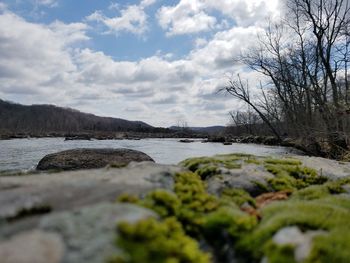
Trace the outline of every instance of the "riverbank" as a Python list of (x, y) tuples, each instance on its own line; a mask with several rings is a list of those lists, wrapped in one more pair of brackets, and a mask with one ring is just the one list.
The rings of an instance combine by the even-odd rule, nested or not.
[(316, 157), (294, 156), (283, 158), (279, 156), (263, 157), (245, 154), (230, 154), (188, 159), (176, 165), (163, 165), (147, 162), (130, 164), (123, 168), (109, 168), (16, 176), (0, 177), (0, 257), (4, 263), (11, 262), (23, 263), (36, 262), (68, 263), (77, 262), (204, 262), (287, 262), (347, 262), (349, 256), (350, 232), (347, 224), (350, 219), (350, 164)]
[(37, 133), (20, 133), (12, 134), (6, 133), (0, 134), (0, 140), (18, 139), (29, 138), (56, 138), (61, 137), (73, 140), (93, 140), (91, 139), (100, 140), (115, 140), (130, 139), (128, 140), (151, 138), (205, 138), (208, 136), (206, 134), (194, 132), (188, 132), (169, 130), (166, 132), (132, 132), (128, 131), (122, 132), (83, 132), (79, 133), (73, 132), (69, 133), (65, 132)]
[(322, 137), (283, 137), (279, 139), (273, 136), (259, 136), (248, 135), (244, 136), (210, 136), (204, 141), (211, 142), (215, 142), (227, 144), (236, 143), (248, 143), (264, 145), (277, 146), (290, 147), (294, 148), (303, 152), (307, 155), (326, 158), (346, 161), (350, 161), (350, 150), (346, 141), (344, 138), (339, 141), (336, 147), (326, 139)]

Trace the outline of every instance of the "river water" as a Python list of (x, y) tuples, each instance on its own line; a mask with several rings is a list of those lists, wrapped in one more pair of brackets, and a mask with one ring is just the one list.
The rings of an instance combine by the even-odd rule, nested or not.
[(192, 143), (181, 143), (177, 141), (180, 139), (153, 139), (131, 140), (118, 140), (64, 141), (64, 138), (39, 138), (37, 139), (26, 139), (0, 140), (0, 171), (8, 171), (27, 170), (34, 169), (41, 158), (48, 154), (70, 149), (79, 148), (127, 148), (141, 151), (152, 157), (157, 163), (168, 164), (176, 164), (185, 159), (190, 157), (209, 156), (217, 154), (236, 153), (244, 153), (264, 156), (271, 155), (284, 155), (289, 153), (298, 154), (298, 152), (290, 148), (275, 146), (268, 146), (252, 144), (242, 144), (236, 143), (232, 145), (224, 145), (220, 143), (203, 143), (199, 140)]

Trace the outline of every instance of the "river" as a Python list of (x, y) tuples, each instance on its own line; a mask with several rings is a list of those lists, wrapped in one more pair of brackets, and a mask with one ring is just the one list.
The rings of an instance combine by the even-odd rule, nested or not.
[(252, 144), (243, 144), (235, 143), (231, 145), (224, 145), (220, 143), (203, 143), (199, 140), (192, 143), (181, 143), (177, 141), (180, 139), (153, 139), (131, 140), (118, 140), (64, 141), (64, 138), (39, 138), (37, 139), (24, 139), (0, 140), (0, 171), (24, 171), (34, 169), (41, 158), (48, 154), (70, 149), (79, 148), (127, 148), (141, 151), (152, 157), (157, 163), (168, 164), (175, 164), (189, 157), (208, 156), (217, 154), (236, 153), (244, 153), (264, 156), (271, 155), (299, 154), (299, 152), (290, 148), (275, 146), (268, 146)]

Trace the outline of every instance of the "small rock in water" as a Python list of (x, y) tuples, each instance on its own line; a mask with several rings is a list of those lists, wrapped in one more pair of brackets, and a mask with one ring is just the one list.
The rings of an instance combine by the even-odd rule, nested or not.
[(74, 149), (47, 155), (41, 159), (37, 166), (37, 170), (67, 170), (88, 169), (101, 168), (110, 165), (116, 167), (122, 167), (127, 165), (131, 162), (154, 161), (151, 157), (144, 153), (139, 151), (128, 149)]

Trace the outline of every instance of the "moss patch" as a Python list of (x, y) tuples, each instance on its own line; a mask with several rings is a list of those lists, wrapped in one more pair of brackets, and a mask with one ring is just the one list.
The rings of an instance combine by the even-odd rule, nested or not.
[(267, 164), (289, 165), (302, 165), (302, 162), (299, 160), (290, 158), (280, 159), (270, 158), (268, 158), (264, 160), (264, 163)]
[[(315, 170), (303, 166), (299, 160), (291, 159), (274, 159), (234, 154), (189, 159), (182, 162), (190, 171), (176, 174), (173, 192), (162, 190), (157, 190), (149, 193), (142, 199), (126, 195), (119, 197), (120, 201), (135, 203), (154, 210), (160, 215), (161, 221), (139, 222), (135, 225), (118, 226), (118, 230), (121, 234), (117, 244), (126, 254), (111, 262), (232, 262), (233, 256), (238, 263), (261, 262), (264, 257), (271, 263), (295, 263), (293, 245), (276, 245), (271, 238), (281, 229), (290, 226), (297, 226), (301, 231), (316, 230), (324, 230), (325, 234), (314, 237), (310, 255), (304, 263), (348, 262), (350, 255), (348, 248), (350, 244), (350, 196), (344, 193), (343, 185), (350, 184), (350, 177), (329, 182), (325, 177), (319, 176)], [(220, 175), (222, 169), (233, 169), (245, 163), (252, 164), (262, 164), (274, 177), (267, 180), (267, 184), (257, 183), (265, 194), (254, 198), (243, 189), (227, 188), (222, 191), (219, 198), (208, 193), (205, 181), (208, 177)], [(205, 244), (201, 248), (211, 252), (212, 256), (200, 250), (199, 244)], [(187, 247), (191, 247), (192, 253), (184, 252)], [(261, 202), (262, 196), (266, 197), (262, 206)], [(145, 233), (146, 229), (156, 234)], [(171, 234), (169, 229), (178, 234)], [(249, 209), (255, 213), (249, 213)]]
[(244, 156), (233, 154), (235, 155), (219, 155), (212, 157), (207, 157), (193, 158), (187, 159), (181, 162), (180, 165), (183, 166), (191, 171), (197, 173), (203, 180), (210, 176), (220, 173), (220, 168), (233, 169), (237, 169), (241, 168), (241, 163), (244, 158), (248, 158), (248, 155)]
[(146, 195), (144, 200), (139, 203), (143, 206), (151, 209), (158, 213), (162, 218), (176, 216), (179, 212), (180, 207), (181, 203), (177, 196), (173, 193), (165, 190), (156, 190)]
[(265, 252), (265, 256), (268, 260), (269, 263), (296, 263), (295, 259), (294, 258), (294, 246), (290, 245), (277, 245), (275, 244), (271, 241), (266, 244), (264, 248)]
[(165, 219), (162, 223), (153, 218), (138, 221), (136, 224), (130, 224), (126, 222), (120, 223), (117, 228), (119, 234), (116, 242), (117, 246), (123, 250), (124, 254), (120, 256), (114, 256), (107, 261), (110, 263), (165, 263), (178, 263), (182, 262), (195, 263), (207, 263), (211, 262), (209, 254), (201, 251), (199, 248), (197, 241), (187, 236), (178, 222), (173, 218)]
[(293, 164), (275, 164), (267, 163), (264, 168), (269, 172), (276, 176), (268, 180), (268, 182), (273, 189), (277, 191), (286, 190), (291, 190), (304, 188), (308, 186), (318, 184), (323, 184), (328, 180), (324, 177), (317, 174), (315, 170), (307, 167)]
[(311, 253), (309, 257), (305, 263), (321, 262), (323, 263), (330, 262), (345, 263), (349, 262), (350, 256), (349, 243), (350, 245), (350, 234), (349, 230), (345, 231), (342, 228), (334, 230), (327, 235), (321, 235), (314, 238), (313, 247)]
[(219, 201), (215, 196), (211, 195), (206, 192), (206, 187), (204, 183), (197, 174), (191, 173), (180, 173), (176, 175), (175, 182), (174, 190), (181, 202), (181, 207), (177, 216), (178, 220), (182, 223), (187, 233), (194, 235), (200, 234), (199, 233), (204, 220), (203, 217), (204, 215), (216, 210), (220, 205)]
[(138, 197), (138, 196), (126, 193), (124, 193), (120, 195), (117, 199), (118, 202), (124, 203), (128, 203), (139, 204), (137, 203), (141, 200)]
[[(344, 233), (350, 233), (349, 229), (347, 225), (350, 219), (350, 199), (346, 197), (328, 195), (327, 197), (311, 200), (292, 200), (280, 202), (276, 202), (269, 205), (262, 209), (262, 220), (252, 232), (241, 239), (239, 245), (242, 251), (245, 251), (244, 255), (248, 255), (252, 256), (251, 260), (257, 260), (263, 257), (267, 252), (266, 246), (276, 232), (280, 229), (287, 226), (297, 226), (302, 230), (313, 230), (320, 229), (332, 233), (335, 231), (344, 231)], [(338, 251), (330, 241), (327, 244), (329, 252), (334, 255), (343, 254), (343, 251)], [(309, 261), (312, 262), (332, 262), (330, 261)], [(335, 261), (338, 262), (347, 262), (345, 261)], [(349, 260), (344, 257), (343, 260)], [(324, 241), (322, 244), (325, 246)]]
[(254, 207), (256, 206), (255, 199), (246, 191), (242, 189), (230, 188), (224, 188), (221, 194), (221, 201), (224, 202), (226, 201), (233, 202), (239, 206), (241, 206), (246, 203)]
[(237, 239), (241, 237), (254, 228), (257, 223), (257, 219), (238, 209), (234, 207), (222, 207), (214, 212), (210, 214), (205, 218), (204, 231), (208, 238), (208, 239), (219, 240), (223, 234), (225, 232), (229, 233), (232, 238)]

